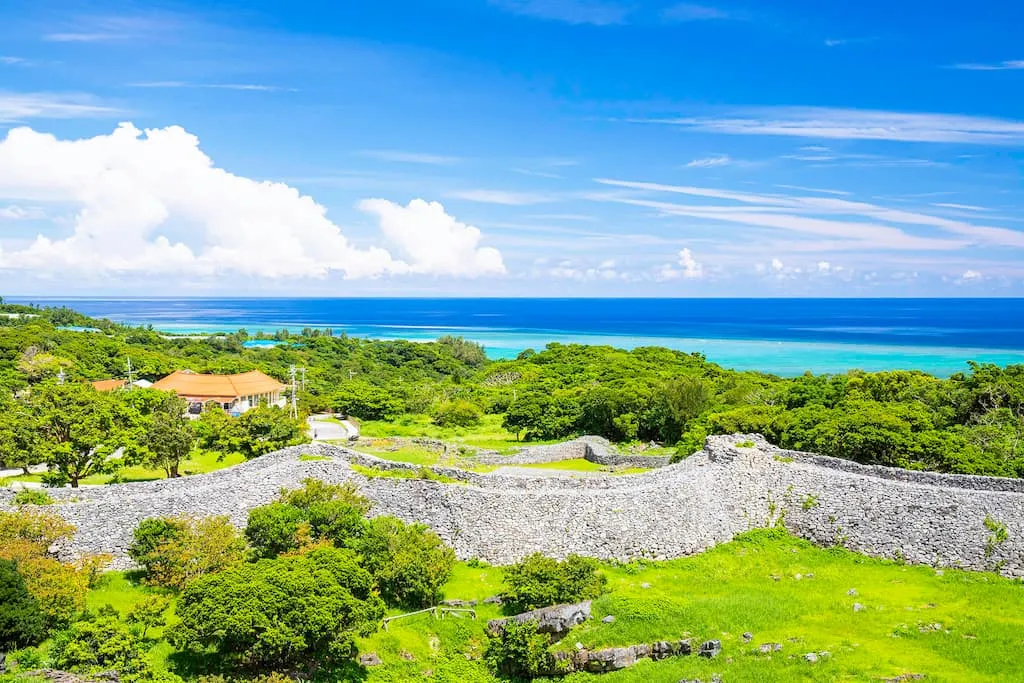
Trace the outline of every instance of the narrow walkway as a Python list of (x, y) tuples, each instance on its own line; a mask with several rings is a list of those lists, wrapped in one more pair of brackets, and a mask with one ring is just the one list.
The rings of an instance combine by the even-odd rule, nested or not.
[(316, 441), (354, 440), (359, 437), (359, 430), (354, 424), (347, 420), (339, 420), (330, 415), (314, 415), (307, 418), (307, 432)]

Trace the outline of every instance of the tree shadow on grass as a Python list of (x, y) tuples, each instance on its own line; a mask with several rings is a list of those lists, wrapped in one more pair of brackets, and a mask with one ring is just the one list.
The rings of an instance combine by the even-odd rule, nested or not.
[[(179, 651), (168, 655), (168, 662), (172, 671), (179, 676), (187, 680), (192, 680), (205, 675), (222, 676), (229, 681), (242, 681), (272, 672), (268, 670), (240, 669), (229, 666), (222, 655), (214, 652), (206, 652), (202, 653)], [(355, 661), (348, 661), (329, 667), (319, 668), (311, 677), (308, 671), (301, 672), (304, 679), (315, 683), (359, 683), (367, 680), (368, 672), (366, 668)]]

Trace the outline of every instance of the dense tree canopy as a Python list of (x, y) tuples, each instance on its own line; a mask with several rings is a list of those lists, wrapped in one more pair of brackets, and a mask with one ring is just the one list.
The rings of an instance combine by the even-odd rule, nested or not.
[[(236, 372), (257, 369), (284, 380), (291, 364), (307, 368), (307, 383), (298, 400), (305, 410), (333, 410), (362, 419), (395, 419), (407, 413), (429, 415), (440, 425), (455, 427), (474, 423), (481, 412), (502, 416), (506, 428), (524, 439), (560, 439), (590, 432), (620, 441), (651, 441), (678, 446), (681, 456), (698, 449), (707, 435), (731, 431), (760, 432), (779, 445), (814, 450), (859, 461), (954, 472), (1011, 476), (1024, 476), (1024, 366), (967, 365), (963, 372), (942, 380), (921, 372), (903, 371), (781, 378), (761, 373), (728, 371), (701, 356), (654, 347), (625, 351), (606, 347), (552, 344), (543, 350), (524, 352), (515, 360), (488, 361), (479, 346), (453, 336), (428, 344), (399, 341), (367, 341), (310, 329), (301, 335), (277, 335), (290, 343), (269, 349), (246, 349), (244, 332), (205, 339), (165, 338), (151, 330), (89, 319), (66, 310), (34, 309), (39, 318), (0, 320), (0, 384), (9, 390), (0, 394), (0, 456), (7, 465), (20, 466), (51, 459), (68, 482), (112, 465), (98, 457), (122, 440), (141, 440), (139, 424), (110, 404), (83, 399), (86, 389), (55, 389), (54, 374), (63, 369), (67, 383), (122, 376), (129, 357), (139, 377), (154, 380), (178, 368), (206, 372)], [(301, 426), (268, 407), (235, 420), (214, 411), (195, 424), (200, 446), (254, 457), (301, 438)], [(55, 415), (40, 408), (56, 397), (69, 402), (81, 435), (57, 436)], [(98, 329), (95, 333), (69, 332), (57, 327), (70, 321)], [(7, 416), (34, 412), (33, 404), (41, 409), (27, 421)], [(96, 427), (109, 424), (111, 429), (99, 440)]]

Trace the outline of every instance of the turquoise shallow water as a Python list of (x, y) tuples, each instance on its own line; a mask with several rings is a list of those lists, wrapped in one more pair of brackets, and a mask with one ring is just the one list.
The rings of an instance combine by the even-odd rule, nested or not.
[(299, 331), (305, 327), (328, 328), (357, 337), (427, 341), (449, 333), (482, 343), (492, 358), (510, 358), (527, 348), (540, 349), (552, 342), (608, 345), (617, 347), (658, 346), (705, 354), (709, 359), (726, 367), (788, 375), (844, 372), (855, 367), (866, 370), (919, 369), (943, 376), (968, 369), (968, 360), (1006, 365), (1024, 362), (1024, 299), (393, 299), (304, 299), (270, 298), (230, 299), (123, 298), (33, 299), (19, 298), (16, 302), (70, 306), (86, 314), (178, 333), (247, 332)]

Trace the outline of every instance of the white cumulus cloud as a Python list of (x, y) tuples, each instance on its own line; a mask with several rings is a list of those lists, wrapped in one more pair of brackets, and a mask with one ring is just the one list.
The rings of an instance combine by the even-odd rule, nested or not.
[(506, 273), (501, 253), (495, 248), (479, 246), (482, 235), (478, 228), (460, 222), (448, 214), (440, 203), (414, 199), (406, 206), (382, 199), (369, 199), (361, 201), (358, 208), (378, 217), (382, 231), (389, 242), (395, 244), (409, 262), (411, 272), (427, 274), (461, 276), (474, 276)]
[[(378, 210), (385, 236), (409, 261), (398, 260), (382, 247), (356, 248), (326, 215), (326, 210), (311, 197), (284, 183), (255, 180), (218, 168), (200, 148), (198, 139), (178, 126), (142, 131), (126, 122), (108, 135), (66, 141), (26, 128), (14, 128), (0, 143), (0, 195), (19, 200), (75, 206), (71, 230), (58, 224), (26, 246), (0, 243), (0, 268), (44, 273), (217, 275), (228, 273), (275, 278), (340, 276), (358, 278), (407, 273), (467, 275), (499, 271), (500, 253), (475, 247), (481, 234), (445, 215), (441, 205), (411, 202), (402, 227), (384, 226), (385, 216)], [(465, 266), (458, 268), (437, 255), (449, 249)], [(421, 245), (427, 234), (432, 244), (429, 252)]]

